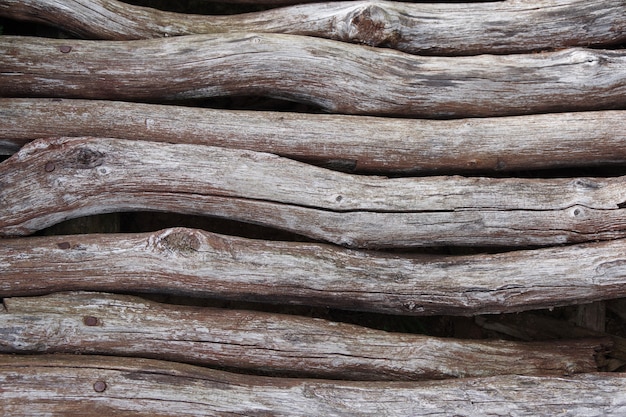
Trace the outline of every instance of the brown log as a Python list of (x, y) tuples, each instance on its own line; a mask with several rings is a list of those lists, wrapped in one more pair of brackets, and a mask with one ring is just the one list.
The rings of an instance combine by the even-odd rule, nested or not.
[(0, 315), (0, 353), (84, 353), (154, 358), (226, 368), (285, 375), (360, 380), (409, 380), (488, 376), (506, 374), (539, 375), (564, 375), (598, 371), (596, 356), (610, 345), (609, 338), (529, 343), (491, 340), (479, 341), (437, 338), (419, 335), (392, 333), (318, 319), (249, 311), (164, 305), (135, 297), (96, 293), (64, 293), (44, 297), (4, 299), (6, 313)]
[(499, 171), (609, 165), (626, 162), (626, 111), (583, 112), (492, 118), (452, 120), (395, 119), (360, 116), (325, 115), (276, 112), (231, 111), (134, 103), (81, 100), (39, 99), (0, 99), (0, 153), (12, 154), (29, 141), (48, 136), (102, 136), (164, 142), (200, 144), (263, 151), (310, 162), (340, 165), (355, 172), (464, 172), (494, 170)]
[(135, 100), (181, 100), (233, 95), (261, 95), (315, 105), (331, 112), (342, 113), (425, 117), (429, 118), (515, 115), (550, 112), (619, 109), (626, 107), (626, 52), (621, 50), (568, 49), (555, 52), (501, 56), (485, 55), (466, 57), (421, 57), (390, 50), (370, 48), (322, 39), (291, 35), (234, 33), (222, 35), (199, 35), (136, 41), (90, 41), (4, 36), (0, 38), (0, 97), (21, 96)]
[(224, 236), (197, 230), (177, 228), (147, 234), (83, 235), (5, 239), (0, 246), (0, 297), (43, 294), (57, 291), (80, 290), (119, 292), (150, 292), (262, 302), (306, 305), (407, 315), (465, 315), (510, 312), (575, 304), (626, 296), (624, 260), (626, 241), (621, 240), (572, 246), (484, 255), (413, 257), (349, 250), (323, 244), (267, 241)]
[(120, 414), (138, 416), (270, 415), (275, 416), (433, 416), (446, 417), (454, 415), (472, 416), (501, 415), (529, 416), (547, 415), (589, 415), (622, 416), (626, 401), (626, 379), (623, 374), (585, 374), (567, 377), (503, 376), (442, 381), (406, 382), (358, 382), (273, 378), (234, 374), (188, 365), (141, 359), (57, 355), (15, 356), (1, 355), (0, 360), (0, 412), (5, 415), (42, 415), (47, 414), (84, 417)]
[(14, 19), (35, 21), (54, 25), (82, 37), (100, 39), (125, 40), (195, 34), (210, 34), (235, 31), (248, 32), (283, 33), (312, 36), (393, 48), (411, 53), (425, 54), (470, 55), (486, 53), (517, 53), (575, 46), (603, 46), (619, 44), (626, 41), (626, 4), (621, 0), (606, 0), (590, 2), (586, 0), (536, 0), (496, 2), (481, 4), (418, 4), (379, 1), (333, 2), (301, 5), (253, 13), (225, 16), (205, 16), (176, 14), (143, 7), (134, 6), (113, 0), (0, 0), (0, 15)]
[(197, 145), (184, 145), (102, 138), (60, 138), (32, 142), (0, 165), (0, 236), (28, 234), (69, 218), (116, 211), (153, 210), (222, 217), (279, 228), (314, 238), (353, 247), (411, 247), (444, 245), (497, 246), (546, 245), (626, 237), (622, 205), (626, 198), (625, 177), (548, 179), (436, 177), (388, 178), (340, 173), (264, 153)]

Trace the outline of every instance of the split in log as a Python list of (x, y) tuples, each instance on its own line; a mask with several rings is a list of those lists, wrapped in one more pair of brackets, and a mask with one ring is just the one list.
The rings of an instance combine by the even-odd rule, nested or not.
[(283, 304), (303, 305), (407, 315), (467, 315), (510, 312), (575, 304), (626, 296), (626, 241), (622, 240), (506, 253), (459, 256), (404, 256), (350, 250), (324, 244), (266, 241), (224, 236), (197, 230), (174, 228), (155, 233), (135, 234), (58, 236), (5, 239), (0, 246), (0, 297), (43, 294), (52, 292), (76, 290), (159, 293)]
[(309, 4), (245, 14), (225, 16), (207, 16), (176, 14), (143, 7), (134, 6), (113, 0), (0, 0), (0, 15), (19, 20), (30, 20), (54, 25), (81, 37), (101, 39), (124, 40), (195, 34), (211, 34), (238, 31), (242, 32), (281, 33), (312, 36), (376, 46), (390, 47), (409, 53), (443, 55), (507, 54), (576, 46), (605, 46), (619, 44), (626, 41), (626, 4), (621, 0), (569, 0), (565, 1), (541, 0), (512, 1), (477, 4), (418, 4), (378, 1), (336, 2)]
[(626, 236), (623, 204), (626, 199), (625, 177), (548, 179), (439, 177), (389, 178), (340, 173), (264, 153), (198, 145), (174, 144), (101, 138), (61, 138), (34, 141), (0, 165), (0, 236), (28, 234), (66, 219), (106, 212), (148, 210), (214, 216), (274, 227), (316, 239), (353, 247), (416, 247), (446, 245), (482, 246), (513, 246), (546, 245), (618, 238)]
[(564, 377), (504, 376), (437, 381), (407, 382), (359, 382), (274, 378), (234, 374), (189, 365), (142, 359), (53, 355), (17, 356), (1, 355), (0, 360), (0, 411), (4, 415), (31, 415), (48, 414), (83, 417), (122, 414), (136, 416), (268, 415), (277, 416), (429, 416), (448, 417), (454, 415), (473, 417), (492, 415), (536, 416), (541, 415), (588, 415), (623, 416), (626, 405), (626, 378), (621, 374), (596, 373)]
[(0, 99), (0, 153), (12, 154), (29, 141), (48, 136), (102, 136), (165, 142), (199, 144), (262, 151), (309, 162), (338, 166), (357, 172), (438, 172), (502, 171), (624, 164), (626, 160), (626, 111), (583, 112), (476, 119), (447, 120), (393, 119), (375, 117), (219, 110), (134, 103), (81, 100), (41, 99)]
[(610, 339), (602, 338), (528, 343), (491, 340), (485, 341), (435, 338), (419, 335), (392, 333), (318, 319), (249, 311), (164, 305), (134, 297), (95, 293), (64, 293), (44, 297), (4, 299), (5, 313), (0, 313), (0, 351), (7, 353), (84, 353), (143, 357), (206, 365), (214, 367), (269, 373), (273, 375), (358, 380), (412, 380), (488, 376), (508, 374), (529, 375), (566, 375), (598, 371), (597, 355), (610, 348)]
[(485, 55), (466, 57), (421, 57), (390, 50), (370, 48), (322, 39), (292, 35), (235, 33), (219, 35), (199, 35), (135, 41), (93, 41), (5, 36), (0, 38), (0, 97), (49, 97), (132, 100), (136, 101), (185, 100), (224, 96), (251, 95), (274, 97), (313, 105), (334, 113), (409, 116), (432, 118), (503, 116), (553, 112), (620, 109), (626, 108), (626, 50), (567, 49), (555, 52), (504, 56)]

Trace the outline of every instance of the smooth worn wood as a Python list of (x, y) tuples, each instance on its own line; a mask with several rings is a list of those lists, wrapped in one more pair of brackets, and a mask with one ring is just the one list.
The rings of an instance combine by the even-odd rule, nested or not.
[(623, 0), (540, 0), (511, 1), (476, 4), (419, 4), (379, 1), (333, 2), (301, 5), (246, 14), (223, 16), (207, 16), (176, 14), (143, 7), (134, 6), (113, 0), (0, 0), (0, 15), (14, 19), (35, 21), (54, 25), (81, 37), (120, 40), (239, 31), (246, 32), (284, 33), (311, 36), (392, 48), (418, 54), (470, 55), (488, 53), (516, 53), (574, 46), (603, 46), (619, 44), (626, 41), (626, 5)]
[(102, 138), (59, 138), (32, 142), (0, 165), (0, 236), (25, 235), (67, 219), (99, 213), (144, 210), (209, 215), (275, 227), (317, 239), (354, 247), (411, 247), (444, 245), (497, 246), (546, 245), (626, 237), (626, 229), (622, 206), (626, 198), (625, 178), (561, 178), (549, 179), (436, 177), (389, 178), (345, 174), (264, 153), (197, 145), (184, 145)]
[(0, 412), (5, 415), (57, 415), (86, 417), (119, 414), (135, 416), (271, 415), (276, 416), (432, 416), (446, 417), (457, 415), (482, 417), (488, 415), (536, 416), (541, 415), (587, 415), (622, 416), (626, 407), (626, 378), (620, 373), (593, 373), (566, 377), (506, 376), (461, 379), (449, 381), (397, 382), (360, 382), (275, 378), (241, 375), (187, 365), (151, 360), (106, 357), (41, 355), (31, 356), (15, 356), (1, 355), (0, 360)]
[(273, 112), (234, 111), (134, 103), (60, 99), (0, 99), (0, 153), (12, 154), (29, 141), (48, 136), (102, 136), (164, 142), (200, 144), (268, 152), (295, 159), (337, 166), (355, 172), (443, 172), (500, 171), (591, 166), (603, 166), (626, 163), (626, 111), (580, 112), (493, 118), (450, 120), (396, 119), (371, 117)]
[(404, 256), (350, 250), (323, 244), (267, 241), (225, 236), (192, 229), (175, 228), (147, 234), (83, 235), (5, 239), (0, 246), (0, 297), (43, 294), (57, 291), (80, 290), (120, 292), (149, 292), (286, 304), (300, 304), (341, 309), (412, 315), (464, 315), (511, 312), (583, 303), (626, 296), (626, 241), (622, 240), (581, 245), (493, 254), (454, 256)]
[(564, 375), (598, 371), (596, 356), (609, 347), (610, 339), (604, 338), (532, 343), (489, 340), (444, 339), (418, 335), (392, 333), (318, 319), (249, 311), (165, 305), (135, 297), (96, 293), (65, 293), (42, 297), (4, 299), (5, 313), (0, 315), (1, 353), (85, 353), (155, 358), (222, 368), (244, 370), (284, 375), (360, 380), (410, 380), (486, 376), (506, 374), (535, 375)]
[(626, 106), (626, 52), (622, 50), (599, 50), (576, 48), (552, 52), (501, 56), (485, 55), (466, 57), (421, 57), (386, 49), (379, 49), (316, 38), (291, 35), (237, 33), (216, 35), (198, 35), (135, 41), (93, 41), (5, 36), (0, 38), (0, 97), (50, 97), (127, 100), (131, 101), (184, 100), (224, 96), (259, 95), (310, 104), (335, 113), (408, 116), (433, 118), (501, 116), (551, 112), (622, 109)]

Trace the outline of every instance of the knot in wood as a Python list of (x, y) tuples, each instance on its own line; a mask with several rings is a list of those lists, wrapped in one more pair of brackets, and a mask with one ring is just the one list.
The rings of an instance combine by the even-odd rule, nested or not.
[(97, 167), (103, 164), (104, 160), (105, 154), (99, 151), (92, 149), (88, 147), (82, 147), (72, 151), (67, 157), (65, 161), (66, 166), (77, 169), (89, 169)]
[(199, 250), (201, 245), (201, 242), (198, 236), (192, 230), (180, 228), (181, 229), (172, 229), (169, 233), (162, 235), (159, 242), (162, 249), (181, 254), (187, 254), (195, 252)]
[(394, 27), (396, 27), (388, 12), (378, 5), (372, 4), (357, 9), (348, 15), (345, 20), (337, 24), (337, 30), (339, 39), (343, 41), (361, 43), (372, 46), (386, 46), (393, 47), (397, 45), (400, 35)]

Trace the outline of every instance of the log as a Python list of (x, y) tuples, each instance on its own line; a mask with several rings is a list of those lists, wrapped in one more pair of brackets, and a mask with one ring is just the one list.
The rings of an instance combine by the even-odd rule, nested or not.
[(29, 234), (63, 220), (92, 214), (121, 211), (151, 210), (216, 216), (274, 227), (317, 239), (353, 247), (413, 247), (447, 245), (484, 246), (511, 246), (546, 245), (618, 238), (626, 235), (623, 204), (626, 199), (625, 177), (545, 179), (437, 177), (388, 178), (340, 173), (264, 153), (215, 147), (87, 137), (40, 140), (31, 143), (0, 165), (0, 236)]
[(626, 160), (626, 111), (581, 112), (478, 119), (447, 120), (393, 119), (373, 117), (272, 112), (234, 111), (134, 103), (81, 100), (41, 99), (0, 99), (0, 153), (12, 154), (29, 141), (53, 135), (111, 137), (164, 142), (199, 144), (268, 152), (299, 160), (343, 167), (353, 172), (380, 172), (409, 173), (502, 171), (625, 164)]
[(215, 367), (293, 376), (361, 380), (411, 380), (487, 376), (505, 374), (536, 375), (565, 375), (598, 371), (597, 356), (610, 347), (610, 338), (601, 338), (531, 343), (482, 340), (443, 339), (419, 335), (392, 333), (318, 319), (240, 310), (165, 305), (135, 297), (98, 293), (74, 293), (28, 298), (4, 298), (5, 312), (0, 314), (0, 353), (44, 353), (106, 354), (112, 356), (135, 356), (198, 364)]
[(0, 15), (13, 19), (34, 21), (54, 25), (81, 37), (97, 39), (124, 40), (196, 34), (209, 34), (233, 32), (283, 33), (327, 38), (341, 41), (388, 47), (415, 54), (471, 55), (488, 53), (507, 54), (576, 46), (606, 46), (619, 44), (626, 41), (626, 4), (621, 0), (606, 0), (590, 2), (585, 0), (535, 0), (498, 2), (481, 4), (418, 4), (379, 1), (333, 2), (301, 5), (252, 13), (224, 16), (203, 16), (178, 14), (130, 5), (114, 0), (0, 0)]
[(14, 356), (1, 355), (0, 360), (0, 411), (6, 415), (48, 414), (83, 417), (122, 414), (136, 416), (266, 415), (281, 416), (435, 416), (447, 417), (453, 415), (473, 416), (500, 415), (530, 416), (559, 414), (621, 416), (626, 406), (626, 380), (623, 374), (594, 373), (566, 377), (506, 376), (461, 379), (448, 381), (398, 382), (356, 382), (277, 378), (233, 374), (189, 365), (142, 359), (58, 355)]
[(217, 35), (201, 35), (134, 41), (93, 41), (6, 36), (0, 37), (0, 97), (49, 97), (127, 100), (131, 101), (184, 100), (223, 96), (258, 95), (305, 103), (336, 113), (404, 116), (434, 118), (502, 116), (553, 112), (622, 109), (626, 106), (626, 52), (622, 50), (598, 50), (575, 48), (552, 52), (501, 56), (485, 55), (466, 57), (421, 57), (385, 49), (370, 48), (322, 39), (292, 35), (237, 33)]
[(350, 250), (323, 244), (267, 241), (225, 236), (192, 229), (175, 228), (152, 233), (136, 234), (58, 236), (5, 239), (0, 247), (0, 297), (46, 294), (52, 292), (75, 290), (158, 293), (282, 304), (303, 305), (406, 315), (468, 315), (511, 312), (575, 304), (626, 296), (625, 241), (621, 240), (563, 247), (490, 254), (455, 256), (406, 256)]

